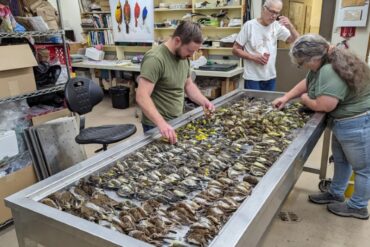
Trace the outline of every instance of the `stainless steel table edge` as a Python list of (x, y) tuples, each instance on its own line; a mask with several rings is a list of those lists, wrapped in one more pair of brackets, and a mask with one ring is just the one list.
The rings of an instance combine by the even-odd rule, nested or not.
[[(211, 246), (245, 246), (247, 240), (248, 246), (255, 246), (278, 209), (294, 184), (302, 170), (303, 164), (320, 136), (324, 128), (324, 114), (317, 114), (308, 122), (285, 152), (285, 156), (280, 158), (263, 178), (253, 192), (253, 196), (247, 199), (232, 216), (216, 238), (212, 241)], [(121, 234), (87, 221), (79, 222), (80, 218), (62, 212), (42, 204), (37, 201), (59, 190), (100, 169), (140, 147), (145, 145), (161, 135), (156, 128), (147, 134), (124, 142), (78, 164), (5, 199), (6, 205), (12, 209), (17, 231), (18, 239), (22, 238), (23, 230), (21, 226), (17, 226), (17, 221), (22, 221), (33, 215), (47, 219), (51, 226), (58, 222), (70, 227), (71, 232), (78, 234), (86, 232), (95, 237), (109, 240), (110, 244), (106, 246), (149, 246), (143, 242), (134, 239), (126, 235)], [(219, 98), (214, 101), (216, 106), (221, 105), (224, 101), (239, 97), (245, 92), (252, 92), (254, 96), (264, 96), (266, 92), (250, 90), (236, 90)], [(203, 114), (202, 109), (198, 108), (187, 113), (171, 122), (173, 126), (177, 127)], [(273, 92), (267, 92), (270, 99), (281, 95), (281, 93)], [(315, 134), (307, 140), (313, 132)], [(266, 205), (268, 201), (273, 204)], [(299, 151), (298, 155), (293, 153)], [(290, 160), (294, 162), (289, 164)]]
[(265, 175), (254, 189), (251, 197), (247, 198), (228, 221), (210, 245), (211, 247), (220, 246), (257, 246), (260, 239), (281, 206), (287, 196), (298, 179), (303, 170), (303, 166), (308, 157), (325, 129), (324, 118), (324, 114), (315, 114), (313, 118), (307, 123), (300, 133)]

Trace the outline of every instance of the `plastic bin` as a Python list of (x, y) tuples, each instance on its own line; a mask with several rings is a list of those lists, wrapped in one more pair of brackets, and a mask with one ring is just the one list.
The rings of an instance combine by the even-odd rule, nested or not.
[(130, 88), (122, 86), (114, 86), (116, 87), (111, 87), (109, 91), (112, 99), (112, 104), (113, 108), (121, 109), (125, 109), (129, 107), (129, 102)]

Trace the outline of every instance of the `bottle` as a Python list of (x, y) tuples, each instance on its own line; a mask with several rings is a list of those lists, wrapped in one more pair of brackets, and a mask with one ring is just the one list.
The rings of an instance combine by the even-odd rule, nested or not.
[(259, 52), (267, 59), (268, 62), (270, 55), (270, 54), (266, 41), (266, 39), (264, 39), (263, 44)]

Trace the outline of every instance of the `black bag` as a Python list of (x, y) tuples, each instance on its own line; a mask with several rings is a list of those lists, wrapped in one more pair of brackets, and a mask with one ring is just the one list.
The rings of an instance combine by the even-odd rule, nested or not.
[(59, 91), (61, 92), (53, 92), (51, 93), (27, 98), (27, 103), (30, 107), (38, 105), (46, 105), (56, 107), (62, 107), (64, 104), (64, 91)]
[(50, 64), (46, 62), (42, 62), (38, 64), (38, 66), (33, 68), (36, 82), (36, 85), (38, 90), (46, 87), (49, 86), (55, 85), (61, 73), (61, 66), (59, 65), (50, 65)]

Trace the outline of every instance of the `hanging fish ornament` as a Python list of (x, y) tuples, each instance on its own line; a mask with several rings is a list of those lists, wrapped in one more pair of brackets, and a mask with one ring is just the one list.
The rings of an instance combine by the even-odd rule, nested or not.
[(140, 7), (138, 3), (136, 2), (134, 10), (135, 23), (135, 27), (139, 26), (138, 25), (138, 19), (140, 15)]
[(116, 7), (115, 14), (115, 18), (118, 25), (118, 32), (122, 31), (121, 30), (120, 26), (122, 23), (122, 9), (121, 5), (120, 0), (119, 0), (117, 5)]
[(143, 25), (145, 25), (145, 21), (147, 17), (148, 11), (146, 6), (145, 6), (142, 12)]
[(126, 32), (128, 35), (129, 31), (129, 25), (131, 18), (131, 13), (130, 6), (128, 2), (128, 0), (126, 0), (124, 6), (123, 11), (124, 15), (124, 19), (126, 26)]

